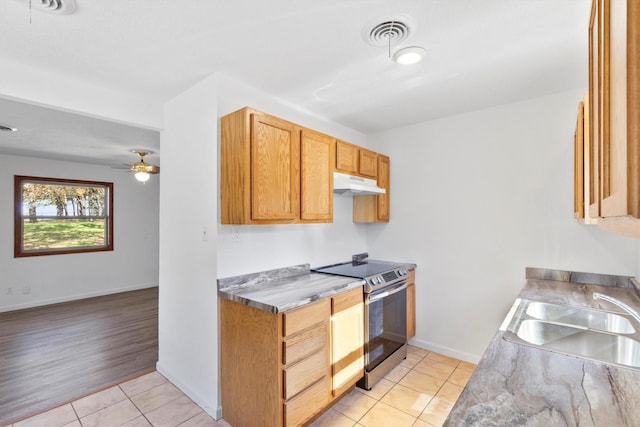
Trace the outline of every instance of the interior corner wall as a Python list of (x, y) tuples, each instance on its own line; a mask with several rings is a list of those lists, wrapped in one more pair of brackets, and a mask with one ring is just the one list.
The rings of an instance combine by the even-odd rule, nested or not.
[[(352, 196), (334, 194), (334, 222), (326, 224), (251, 225), (240, 226), (221, 225), (219, 210), (217, 214), (218, 232), (218, 278), (226, 277), (307, 263), (317, 266), (349, 260), (352, 254), (367, 251), (366, 240), (368, 224), (353, 224), (352, 219)], [(247, 106), (346, 141), (366, 147), (367, 140), (364, 134), (306, 113), (290, 105), (283, 103), (274, 96), (220, 74), (216, 76), (219, 83), (218, 111), (219, 117)]]
[(159, 359), (156, 368), (210, 415), (218, 418), (218, 345), (216, 243), (216, 211), (218, 195), (217, 182), (217, 126), (216, 81), (211, 77), (202, 81), (164, 105), (164, 130), (161, 134), (162, 165), (160, 197), (159, 334)]
[(391, 158), (391, 220), (389, 224), (371, 226), (368, 236), (369, 250), (384, 258), (411, 261), (417, 263), (417, 334), (413, 343), (467, 360), (478, 360), (525, 282), (525, 266), (633, 276), (640, 267), (636, 240), (605, 232), (596, 226), (579, 224), (573, 217), (573, 138), (578, 104), (584, 91), (570, 91), (554, 95), (422, 123), (369, 136), (372, 148), (387, 153)]
[[(0, 236), (4, 236), (0, 248), (0, 312), (120, 292), (158, 285), (158, 218), (159, 188), (157, 180), (152, 179), (145, 185), (136, 182), (130, 174), (104, 166), (18, 156), (0, 155), (0, 195), (4, 201), (0, 206)], [(14, 175), (19, 175), (114, 182), (114, 251), (14, 258), (13, 250), (14, 220)], [(23, 293), (27, 287), (31, 292)], [(13, 290), (8, 296), (8, 288)]]

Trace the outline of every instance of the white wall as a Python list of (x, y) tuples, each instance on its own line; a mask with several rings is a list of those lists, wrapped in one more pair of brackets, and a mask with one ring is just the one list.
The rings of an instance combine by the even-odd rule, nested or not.
[[(219, 210), (217, 215), (218, 229), (218, 274), (220, 278), (306, 263), (317, 266), (348, 260), (353, 253), (367, 251), (366, 241), (367, 225), (352, 223), (352, 198), (345, 195), (337, 195), (334, 199), (334, 222), (330, 224), (263, 225), (241, 226), (221, 225)], [(246, 106), (254, 108), (298, 124), (359, 145), (366, 145), (365, 135), (345, 127), (308, 114), (282, 102), (276, 98), (257, 89), (247, 86), (224, 75), (217, 75), (219, 85), (218, 114), (222, 116)]]
[(370, 141), (373, 148), (391, 156), (391, 223), (371, 227), (368, 237), (370, 252), (381, 258), (414, 261), (417, 265), (417, 334), (414, 342), (418, 345), (469, 360), (478, 360), (525, 281), (524, 276), (526, 266), (634, 276), (637, 260), (636, 240), (604, 232), (595, 226), (580, 225), (573, 218), (573, 134), (578, 102), (583, 94), (579, 91), (572, 91), (528, 101), (455, 116), (372, 135)]
[[(157, 179), (152, 178), (146, 185), (138, 184), (130, 174), (103, 166), (40, 159), (16, 156), (0, 155), (0, 195), (4, 201), (0, 206), (0, 233), (3, 243), (0, 247), (0, 311), (16, 309), (154, 286), (158, 284), (158, 202), (159, 188)], [(107, 252), (56, 255), (20, 258), (13, 258), (13, 175), (21, 175), (114, 182), (114, 250)], [(22, 286), (30, 286), (31, 294), (22, 294)], [(8, 287), (13, 287), (13, 295), (5, 295)]]
[(158, 371), (182, 389), (187, 395), (212, 416), (218, 417), (218, 344), (216, 266), (217, 156), (217, 140), (216, 81), (211, 76), (180, 95), (165, 105), (164, 118), (165, 127), (161, 135), (162, 163), (160, 198), (159, 351)]

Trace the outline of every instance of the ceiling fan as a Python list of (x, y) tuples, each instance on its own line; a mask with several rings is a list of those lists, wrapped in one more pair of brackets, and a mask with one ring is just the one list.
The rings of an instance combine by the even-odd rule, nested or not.
[(146, 150), (136, 149), (132, 149), (131, 152), (136, 154), (140, 156), (140, 160), (132, 165), (128, 165), (130, 172), (134, 172), (136, 180), (143, 183), (149, 180), (151, 174), (158, 174), (160, 171), (160, 167), (152, 164), (146, 163), (143, 158), (147, 155), (152, 154), (152, 151)]

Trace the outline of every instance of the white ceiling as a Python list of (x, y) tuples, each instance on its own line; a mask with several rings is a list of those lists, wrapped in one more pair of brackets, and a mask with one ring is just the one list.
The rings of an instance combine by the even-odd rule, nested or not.
[[(0, 5), (0, 59), (33, 67), (157, 102), (168, 100), (208, 75), (221, 71), (312, 113), (365, 133), (370, 133), (453, 114), (586, 86), (587, 28), (591, 0), (269, 0), (112, 0), (108, 1), (78, 0), (76, 12), (66, 15), (45, 13), (34, 7), (29, 14), (29, 0), (1, 0)], [(157, 133), (70, 113), (50, 111), (33, 105), (18, 105), (12, 100), (0, 99), (0, 124), (19, 126), (20, 132), (9, 134), (0, 131), (0, 152), (62, 158), (110, 164), (128, 159), (127, 149), (139, 147), (159, 150)], [(415, 66), (401, 66), (388, 60), (387, 49), (366, 44), (362, 32), (373, 24), (405, 16), (416, 23), (415, 33), (400, 46), (419, 45), (427, 51), (426, 60)]]

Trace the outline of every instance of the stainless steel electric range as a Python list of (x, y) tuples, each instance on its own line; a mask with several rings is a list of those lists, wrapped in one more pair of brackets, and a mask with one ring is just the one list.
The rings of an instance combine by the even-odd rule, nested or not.
[(365, 373), (363, 379), (358, 382), (359, 387), (370, 390), (372, 386), (406, 358), (407, 351), (406, 294), (408, 271), (405, 264), (394, 263), (383, 261), (369, 260), (367, 253), (354, 255), (351, 262), (343, 263), (312, 269), (316, 272), (363, 279), (367, 282), (364, 287), (365, 297), (365, 345), (364, 349), (365, 359)]

